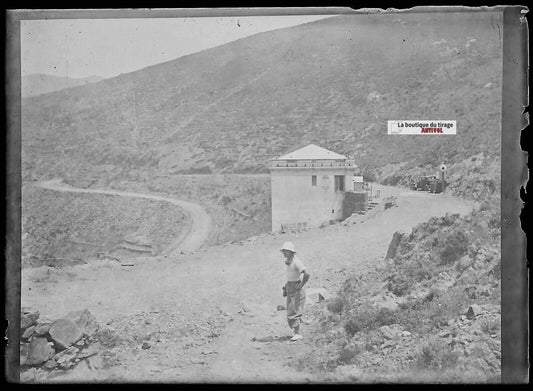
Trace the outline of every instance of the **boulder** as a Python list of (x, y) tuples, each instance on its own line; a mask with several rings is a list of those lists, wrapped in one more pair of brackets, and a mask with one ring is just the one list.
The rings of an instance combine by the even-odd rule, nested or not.
[(400, 325), (395, 324), (393, 324), (389, 326), (386, 325), (379, 328), (379, 331), (383, 338), (391, 340), (400, 338), (402, 335), (403, 330)]
[(34, 334), (37, 336), (45, 336), (49, 332), (51, 325), (51, 323), (45, 323), (43, 324), (38, 325), (35, 327)]
[(483, 310), (482, 309), (479, 305), (475, 304), (472, 304), (468, 309), (465, 315), (466, 315), (467, 318), (471, 320), (472, 319), (476, 316), (480, 315), (481, 314)]
[(95, 317), (91, 312), (86, 309), (85, 310), (69, 312), (64, 318), (69, 320), (75, 323), (85, 336), (91, 337), (98, 329), (98, 325), (97, 321)]
[(54, 349), (51, 343), (45, 338), (34, 338), (30, 343), (28, 349), (28, 353), (26, 363), (28, 365), (38, 365), (43, 363), (50, 359), (55, 353)]
[(27, 328), (26, 329), (23, 334), (22, 333), (21, 339), (25, 341), (29, 340), (29, 339), (34, 333), (36, 327), (35, 326), (31, 326)]
[(93, 370), (97, 370), (102, 368), (103, 366), (103, 362), (102, 357), (98, 354), (87, 358), (87, 363), (89, 364), (89, 368)]
[(78, 349), (75, 347), (71, 347), (55, 355), (54, 358), (59, 366), (64, 369), (72, 367), (75, 363), (76, 355), (77, 357)]
[(21, 312), (21, 330), (25, 330), (27, 328), (36, 324), (38, 319), (40, 315), (39, 311), (32, 311), (31, 309), (23, 308)]
[(314, 288), (310, 289), (306, 289), (306, 299), (307, 303), (311, 304), (312, 303), (318, 303), (330, 297), (330, 294), (326, 289), (322, 288)]
[(26, 365), (27, 361), (29, 346), (29, 344), (27, 343), (21, 343), (20, 346), (20, 366), (22, 366)]
[(53, 358), (51, 358), (44, 364), (44, 368), (48, 369), (52, 369), (57, 367), (58, 365), (57, 361)]
[(405, 233), (398, 231), (396, 231), (393, 235), (392, 239), (389, 245), (385, 259), (395, 258), (397, 250), (400, 243), (405, 234)]
[(55, 344), (58, 350), (63, 350), (69, 347), (76, 342), (81, 339), (83, 335), (83, 331), (72, 321), (68, 319), (62, 318), (55, 321), (51, 326), (49, 332), (51, 338)]

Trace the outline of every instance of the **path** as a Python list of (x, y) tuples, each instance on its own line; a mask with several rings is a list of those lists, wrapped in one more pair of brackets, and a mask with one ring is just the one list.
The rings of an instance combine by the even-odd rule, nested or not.
[(132, 339), (133, 346), (117, 348), (115, 352), (119, 361), (112, 367), (97, 373), (100, 380), (113, 379), (125, 381), (297, 382), (322, 381), (316, 374), (301, 372), (288, 365), (310, 348), (303, 326), (304, 340), (294, 343), (286, 341), (291, 332), (286, 324), (285, 311), (277, 311), (276, 307), (284, 302), (281, 292), (284, 277), (284, 262), (278, 249), (283, 241), (292, 240), (311, 273), (309, 288), (325, 287), (332, 292), (338, 291), (348, 272), (359, 272), (372, 267), (373, 263), (384, 257), (393, 234), (397, 230), (409, 231), (417, 224), (447, 213), (469, 213), (473, 204), (445, 195), (416, 192), (403, 189), (382, 187), (382, 197), (396, 194), (398, 207), (384, 210), (365, 221), (352, 225), (337, 224), (296, 234), (268, 234), (244, 243), (209, 247), (190, 255), (180, 255), (163, 259), (148, 259), (129, 269), (110, 264), (78, 265), (66, 271), (22, 269), (21, 305), (35, 308), (52, 319), (73, 310), (87, 308), (103, 325), (108, 324), (120, 336), (142, 336), (149, 331), (158, 333), (160, 339), (148, 351), (140, 348), (140, 339)]
[(190, 214), (192, 222), (167, 248), (162, 251), (162, 255), (172, 256), (180, 252), (190, 252), (199, 249), (207, 240), (212, 229), (212, 222), (210, 217), (205, 211), (203, 207), (195, 203), (185, 201), (173, 198), (151, 194), (139, 193), (109, 189), (85, 189), (72, 187), (64, 183), (59, 179), (46, 181), (37, 183), (36, 186), (47, 189), (61, 192), (92, 193), (114, 195), (119, 196), (139, 198), (167, 202), (178, 206), (182, 208)]

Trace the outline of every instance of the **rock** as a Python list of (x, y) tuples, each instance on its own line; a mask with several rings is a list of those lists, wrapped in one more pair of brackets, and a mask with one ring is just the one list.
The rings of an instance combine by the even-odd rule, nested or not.
[(381, 95), (376, 91), (371, 91), (367, 96), (367, 103), (380, 101), (381, 97)]
[(52, 369), (57, 367), (58, 365), (57, 361), (53, 358), (51, 358), (44, 364), (44, 368), (48, 369)]
[(250, 312), (251, 310), (246, 303), (244, 303), (244, 302), (240, 304), (241, 308), (241, 311), (244, 312)]
[(394, 258), (396, 255), (397, 250), (401, 240), (404, 237), (405, 233), (399, 231), (395, 231), (397, 232), (394, 232), (393, 237), (389, 245), (386, 256), (385, 260), (386, 259)]
[(479, 305), (475, 304), (472, 304), (468, 309), (465, 315), (470, 320), (482, 313), (482, 309)]
[(85, 345), (85, 341), (83, 338), (81, 339), (73, 345), (79, 348), (81, 348)]
[(98, 329), (98, 324), (96, 319), (94, 315), (86, 309), (72, 312), (63, 317), (72, 321), (79, 327), (83, 334), (89, 337), (93, 335)]
[(29, 370), (23, 371), (20, 375), (20, 381), (23, 383), (33, 382), (35, 379), (37, 371), (36, 368), (30, 368)]
[(27, 361), (28, 352), (29, 348), (29, 344), (27, 343), (21, 343), (20, 346), (20, 366), (22, 366), (26, 365)]
[(92, 370), (97, 370), (102, 368), (103, 364), (103, 362), (101, 356), (97, 354), (87, 358), (87, 362)]
[(52, 325), (49, 331), (50, 336), (59, 350), (63, 350), (67, 348), (78, 341), (82, 338), (83, 334), (82, 330), (72, 321), (68, 319), (61, 318), (55, 321)]
[(142, 344), (142, 349), (145, 350), (151, 348), (152, 346), (148, 341), (144, 341)]
[(398, 297), (392, 293), (388, 292), (387, 293), (380, 295), (375, 296), (372, 300), (372, 304), (379, 309), (386, 309), (392, 311), (396, 311), (399, 307), (399, 305), (405, 303), (408, 299), (405, 297)]
[(307, 289), (306, 292), (306, 303), (318, 303), (330, 297), (330, 293), (324, 288), (315, 288), (311, 289)]
[(45, 336), (49, 332), (51, 325), (51, 323), (45, 323), (43, 324), (38, 325), (35, 327), (34, 334), (37, 336)]
[(77, 357), (78, 357), (81, 359), (87, 358), (92, 356), (98, 353), (99, 349), (97, 347), (93, 346), (89, 346), (88, 348), (79, 353)]
[(484, 304), (479, 306), (481, 309), (483, 311), (491, 313), (495, 313), (500, 314), (501, 312), (501, 305), (489, 304)]
[(28, 365), (36, 365), (41, 364), (45, 362), (55, 355), (55, 351), (50, 342), (48, 342), (46, 338), (33, 338), (28, 347), (28, 353), (26, 363)]
[(401, 327), (402, 326), (396, 325), (398, 324), (394, 324), (389, 326), (386, 325), (379, 328), (379, 331), (382, 336), (386, 339), (396, 339), (400, 337), (403, 331)]
[(284, 305), (278, 305), (277, 307), (277, 311), (281, 311), (286, 310), (286, 306)]
[(27, 328), (36, 324), (38, 319), (40, 315), (39, 311), (31, 311), (33, 310), (27, 308), (23, 308), (21, 312), (21, 330), (25, 330)]
[(24, 332), (21, 337), (21, 339), (25, 341), (29, 340), (29, 339), (34, 333), (36, 327), (34, 326), (29, 326)]
[(438, 291), (440, 292), (444, 292), (454, 285), (456, 281), (454, 277), (452, 277), (449, 273), (445, 272), (441, 272), (438, 276), (436, 280), (433, 284), (433, 289)]
[(439, 337), (444, 338), (449, 336), (452, 335), (453, 332), (450, 330), (444, 330), (439, 333), (438, 334)]
[(156, 366), (149, 366), (145, 368), (151, 373), (161, 373), (163, 370), (160, 368)]
[(71, 367), (74, 365), (74, 361), (76, 357), (79, 350), (75, 347), (72, 346), (67, 349), (55, 355), (54, 358), (57, 362), (60, 367), (66, 369)]

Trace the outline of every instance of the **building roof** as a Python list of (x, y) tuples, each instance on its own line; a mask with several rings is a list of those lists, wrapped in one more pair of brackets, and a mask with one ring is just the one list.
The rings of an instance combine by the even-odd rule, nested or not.
[(318, 146), (314, 144), (310, 144), (307, 146), (275, 159), (273, 160), (345, 160), (348, 158), (345, 156)]

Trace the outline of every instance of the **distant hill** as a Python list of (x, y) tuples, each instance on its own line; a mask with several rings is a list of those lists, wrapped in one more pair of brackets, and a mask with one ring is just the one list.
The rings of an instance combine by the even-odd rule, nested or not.
[[(387, 165), (403, 163), (402, 168), (459, 162), (483, 150), (488, 161), (500, 160), (501, 82), (502, 67), (501, 14), (488, 12), (362, 15), (338, 16), (294, 27), (262, 33), (171, 61), (98, 82), (25, 99), (22, 103), (23, 179), (38, 179), (60, 176), (70, 178), (98, 178), (108, 182), (116, 179), (145, 180), (158, 176), (180, 173), (239, 172), (268, 172), (268, 160), (310, 143), (353, 156), (361, 170), (370, 174)], [(458, 126), (458, 136), (386, 136), (388, 119), (456, 119)]]
[(44, 74), (32, 74), (21, 77), (21, 95), (23, 98), (43, 94), (68, 88), (96, 82), (103, 80), (103, 78), (98, 76), (92, 76), (85, 78), (75, 78), (61, 77)]

